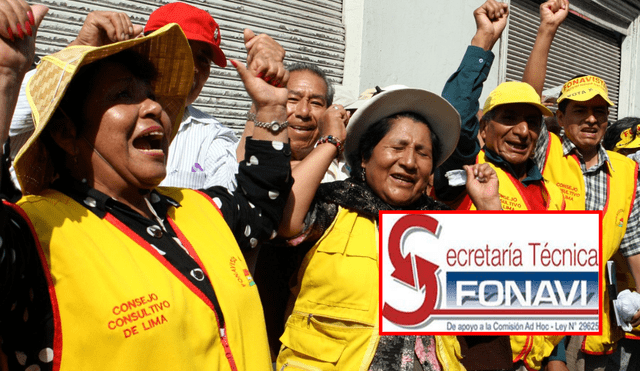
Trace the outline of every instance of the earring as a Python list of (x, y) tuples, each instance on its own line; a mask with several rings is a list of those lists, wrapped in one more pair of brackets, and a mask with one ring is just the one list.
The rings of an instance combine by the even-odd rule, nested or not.
[(78, 164), (78, 159), (79, 149), (76, 147), (74, 147), (74, 153), (73, 157), (74, 163), (77, 167)]
[(362, 169), (361, 174), (361, 178), (362, 182), (366, 182), (366, 170), (363, 166), (361, 169)]

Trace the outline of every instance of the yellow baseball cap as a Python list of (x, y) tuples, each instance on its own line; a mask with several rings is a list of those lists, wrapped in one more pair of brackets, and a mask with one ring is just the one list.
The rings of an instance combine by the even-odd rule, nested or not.
[(587, 101), (593, 98), (597, 95), (600, 95), (611, 107), (615, 104), (608, 98), (608, 91), (605, 81), (596, 76), (591, 75), (574, 78), (564, 84), (560, 95), (557, 100), (557, 104), (566, 99), (577, 101)]
[(631, 128), (626, 129), (620, 133), (620, 140), (616, 144), (613, 150), (617, 151), (624, 148), (636, 148), (640, 147), (640, 132), (640, 125), (638, 125), (636, 129), (636, 135), (634, 136)]
[(545, 106), (541, 104), (540, 97), (532, 86), (524, 82), (510, 81), (501, 84), (491, 92), (484, 105), (483, 111), (484, 115), (498, 106), (506, 104), (512, 104), (521, 103), (533, 105), (539, 109), (544, 116), (553, 116), (553, 113)]

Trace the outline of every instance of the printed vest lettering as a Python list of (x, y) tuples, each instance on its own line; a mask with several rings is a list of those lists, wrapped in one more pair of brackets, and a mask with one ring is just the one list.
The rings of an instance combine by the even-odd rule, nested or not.
[[(602, 231), (603, 262), (608, 261), (615, 255), (624, 236), (628, 219), (635, 197), (638, 169), (638, 165), (633, 161), (618, 153), (607, 151), (613, 169), (607, 177), (607, 202), (603, 210)], [(567, 210), (584, 210), (585, 200), (585, 184), (578, 160), (575, 155), (563, 156), (561, 140), (555, 135), (550, 133), (550, 140), (543, 175), (561, 187), (567, 189), (568, 193), (563, 190), (567, 204)], [(603, 297), (603, 332), (601, 336), (587, 336), (582, 345), (582, 351), (592, 355), (610, 354), (614, 351), (618, 340), (623, 337), (623, 331), (616, 325), (612, 326), (610, 320), (610, 301), (606, 286), (604, 271), (601, 275)], [(621, 287), (625, 284), (618, 282)], [(615, 189), (615, 196), (611, 191)]]
[[(515, 184), (518, 180), (511, 175), (492, 163), (487, 161), (484, 151), (480, 151), (476, 159), (476, 163), (488, 163), (495, 171), (498, 177), (499, 183), (499, 189), (500, 199), (503, 210), (531, 210), (532, 208), (526, 198), (520, 192)], [(564, 200), (560, 189), (544, 179), (541, 184), (544, 191), (542, 195), (546, 202), (547, 206), (547, 210), (564, 210)], [(467, 194), (458, 208), (460, 210), (477, 210), (475, 206)]]
[(102, 219), (63, 194), (52, 190), (45, 191), (41, 196), (26, 196), (19, 203), (36, 233), (42, 262), (49, 282), (55, 325), (54, 352), (54, 370), (102, 369), (107, 370), (146, 369), (164, 370), (191, 369), (242, 370), (270, 370), (270, 359), (259, 297), (234, 236), (210, 198), (196, 191), (173, 189), (158, 189), (183, 205), (169, 210), (168, 219), (190, 254), (210, 278), (225, 319), (225, 329), (219, 329), (217, 316), (209, 299), (171, 266), (157, 250), (109, 214)]

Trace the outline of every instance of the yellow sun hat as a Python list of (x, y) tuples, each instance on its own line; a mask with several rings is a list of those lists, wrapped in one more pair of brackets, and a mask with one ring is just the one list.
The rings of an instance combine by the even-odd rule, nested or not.
[(640, 134), (640, 124), (636, 128), (636, 135), (634, 136), (632, 132), (632, 128), (628, 128), (620, 133), (620, 140), (616, 144), (613, 150), (616, 151), (625, 148), (625, 149), (638, 148), (640, 147)]
[(172, 139), (179, 127), (187, 98), (193, 82), (193, 57), (188, 41), (179, 26), (174, 23), (165, 26), (146, 36), (98, 47), (90, 46), (71, 46), (51, 55), (43, 57), (34, 76), (29, 81), (26, 92), (32, 111), (35, 129), (32, 135), (18, 153), (14, 165), (23, 193), (28, 194), (37, 194), (49, 187), (55, 176), (53, 162), (40, 136), (54, 114), (63, 98), (69, 85), (82, 67), (125, 50), (130, 49), (147, 58), (156, 68), (158, 74), (152, 85), (156, 99), (163, 107), (173, 122)]

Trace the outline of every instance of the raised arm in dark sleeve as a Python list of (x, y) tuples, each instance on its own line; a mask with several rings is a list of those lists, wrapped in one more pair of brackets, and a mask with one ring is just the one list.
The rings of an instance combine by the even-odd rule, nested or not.
[(469, 46), (458, 69), (448, 80), (441, 95), (453, 105), (460, 114), (462, 123), (460, 137), (456, 150), (434, 173), (434, 185), (436, 196), (440, 199), (447, 201), (455, 199), (465, 190), (465, 186), (455, 187), (450, 187), (444, 174), (449, 170), (460, 169), (465, 165), (474, 163), (477, 155), (481, 148), (477, 138), (479, 123), (477, 116), (479, 108), (479, 99), (482, 92), (483, 85), (487, 78), (494, 58), (493, 53), (476, 46)]

